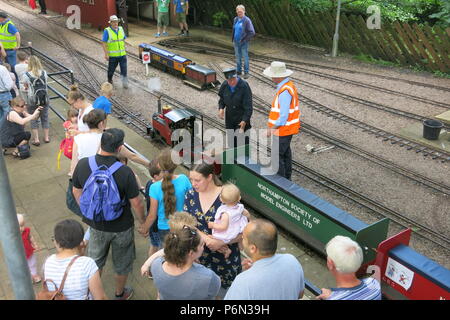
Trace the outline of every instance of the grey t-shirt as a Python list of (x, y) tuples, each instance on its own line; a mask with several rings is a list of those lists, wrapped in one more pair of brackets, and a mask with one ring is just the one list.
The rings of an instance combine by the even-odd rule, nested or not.
[(194, 263), (190, 269), (182, 274), (177, 276), (173, 276), (168, 274), (163, 270), (162, 266), (165, 261), (164, 257), (159, 257), (152, 262), (151, 271), (154, 283), (159, 292), (161, 300), (212, 300), (217, 296), (221, 284), (219, 276), (209, 269), (200, 264)]

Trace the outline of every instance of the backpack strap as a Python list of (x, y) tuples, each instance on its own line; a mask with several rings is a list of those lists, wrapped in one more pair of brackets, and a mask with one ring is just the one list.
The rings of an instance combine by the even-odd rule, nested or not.
[(92, 156), (88, 158), (89, 164), (91, 171), (92, 172), (96, 171), (98, 168), (98, 166), (95, 159), (95, 155), (93, 156)]
[(112, 176), (118, 169), (119, 169), (124, 165), (121, 162), (117, 161), (113, 164), (113, 165), (109, 167), (109, 170)]

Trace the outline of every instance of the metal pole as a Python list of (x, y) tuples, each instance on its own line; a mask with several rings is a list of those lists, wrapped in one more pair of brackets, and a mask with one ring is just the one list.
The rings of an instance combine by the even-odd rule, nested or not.
[(4, 256), (6, 263), (9, 277), (13, 291), (17, 300), (34, 300), (35, 296), (32, 285), (31, 277), (26, 259), (23, 245), (16, 214), (16, 210), (11, 190), (6, 166), (2, 152), (0, 152), (0, 238)]
[(341, 0), (338, 0), (338, 5), (337, 9), (336, 22), (335, 33), (333, 39), (332, 57), (336, 57), (337, 55), (338, 48), (339, 34), (340, 15), (341, 5)]

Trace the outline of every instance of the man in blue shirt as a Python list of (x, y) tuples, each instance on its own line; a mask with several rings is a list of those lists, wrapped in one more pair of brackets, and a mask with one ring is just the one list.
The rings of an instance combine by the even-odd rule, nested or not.
[(188, 15), (189, 7), (189, 1), (187, 0), (174, 0), (173, 4), (176, 5), (176, 19), (179, 24), (180, 28), (180, 32), (178, 35), (184, 36), (183, 35), (189, 36), (189, 32), (188, 27), (186, 20), (186, 16)]
[(124, 29), (119, 25), (119, 18), (115, 15), (111, 16), (109, 22), (111, 27), (105, 28), (102, 39), (102, 44), (105, 56), (105, 60), (108, 61), (108, 73), (107, 71), (108, 82), (112, 84), (113, 82), (113, 76), (116, 68), (120, 64), (120, 69), (123, 87), (126, 89), (128, 88), (127, 67), (127, 59), (125, 47), (125, 41), (126, 37)]
[(236, 8), (237, 17), (234, 18), (232, 36), (232, 40), (234, 45), (236, 60), (236, 67), (238, 75), (242, 75), (242, 58), (244, 58), (244, 79), (247, 79), (249, 76), (249, 61), (248, 52), (249, 42), (251, 38), (255, 35), (255, 31), (252, 23), (250, 19), (245, 14), (245, 7), (242, 5), (238, 5)]
[(359, 244), (348, 237), (342, 236), (335, 236), (326, 244), (327, 262), (327, 266), (330, 272), (335, 278), (337, 287), (329, 289), (322, 288), (322, 294), (317, 297), (317, 299), (332, 300), (381, 300), (381, 288), (379, 282), (375, 279), (370, 277), (362, 280), (358, 279), (355, 274), (360, 268), (363, 262), (363, 252)]
[(302, 267), (298, 260), (292, 254), (276, 254), (277, 246), (277, 231), (276, 227), (272, 222), (262, 219), (254, 219), (245, 228), (243, 232), (243, 240), (244, 252), (249, 256), (251, 260), (243, 261), (243, 265), (249, 266), (248, 269), (237, 276), (225, 296), (224, 300), (297, 300), (302, 298), (304, 290), (304, 275)]

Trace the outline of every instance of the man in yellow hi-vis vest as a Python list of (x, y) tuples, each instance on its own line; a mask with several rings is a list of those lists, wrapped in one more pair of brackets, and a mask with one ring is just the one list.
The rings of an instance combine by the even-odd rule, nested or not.
[[(16, 57), (16, 51), (20, 48), (21, 39), (19, 31), (8, 17), (7, 12), (0, 12), (0, 41), (6, 53), (6, 61), (11, 67), (12, 72), (15, 73)], [(16, 75), (16, 85), (19, 86), (19, 80)]]
[(299, 101), (297, 89), (294, 84), (288, 77), (294, 72), (286, 68), (286, 66), (284, 62), (273, 61), (269, 67), (264, 70), (263, 74), (273, 79), (271, 80), (277, 84), (277, 93), (272, 103), (272, 107), (269, 114), (267, 136), (274, 135), (272, 148), (272, 152), (276, 152), (278, 148), (279, 160), (278, 174), (290, 180), (292, 171), (292, 154), (290, 146), (291, 141), (294, 134), (298, 134), (300, 129), (300, 116)]
[(109, 83), (113, 84), (113, 76), (118, 64), (120, 65), (120, 69), (123, 87), (128, 89), (127, 66), (127, 58), (125, 48), (125, 41), (126, 37), (125, 32), (123, 28), (119, 26), (119, 19), (116, 15), (112, 15), (109, 20), (110, 26), (104, 30), (102, 41), (103, 48), (105, 55), (105, 59), (109, 62), (108, 67), (108, 71), (107, 75)]

